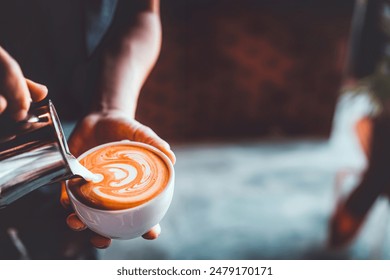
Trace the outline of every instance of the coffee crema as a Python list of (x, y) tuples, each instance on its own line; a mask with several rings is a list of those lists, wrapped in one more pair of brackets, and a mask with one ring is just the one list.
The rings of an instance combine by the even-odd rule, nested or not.
[(81, 164), (96, 175), (96, 179), (92, 181), (87, 182), (83, 180), (71, 180), (68, 184), (69, 189), (76, 198), (81, 202), (91, 207), (106, 210), (121, 210), (135, 207), (143, 204), (159, 195), (166, 188), (169, 178), (169, 174), (170, 170), (164, 160), (157, 154), (151, 150), (125, 143), (106, 146), (92, 152), (80, 160)]

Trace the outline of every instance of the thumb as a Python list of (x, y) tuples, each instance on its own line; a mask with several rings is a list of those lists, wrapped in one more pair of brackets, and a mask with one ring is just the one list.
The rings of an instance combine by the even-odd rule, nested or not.
[(33, 102), (37, 102), (43, 100), (47, 95), (48, 91), (47, 87), (43, 85), (32, 81), (33, 80), (26, 79), (27, 86), (30, 92), (31, 98)]
[(132, 139), (136, 141), (145, 143), (155, 147), (160, 150), (170, 159), (173, 164), (175, 164), (176, 160), (176, 156), (175, 155), (171, 149), (169, 144), (164, 140), (157, 135), (151, 128), (140, 123), (136, 121), (135, 122), (128, 131), (132, 135), (129, 135), (129, 139)]

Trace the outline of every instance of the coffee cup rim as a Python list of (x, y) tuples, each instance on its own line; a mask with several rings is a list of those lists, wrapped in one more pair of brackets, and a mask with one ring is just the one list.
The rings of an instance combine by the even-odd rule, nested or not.
[(174, 172), (173, 164), (169, 158), (160, 150), (155, 147), (145, 143), (135, 141), (127, 140), (122, 140), (120, 141), (116, 141), (103, 144), (97, 146), (88, 150), (77, 157), (77, 160), (80, 160), (88, 154), (93, 152), (101, 148), (118, 144), (130, 144), (133, 146), (143, 147), (150, 150), (155, 153), (164, 160), (169, 170), (169, 177), (165, 187), (164, 187), (163, 191), (153, 198), (142, 204), (132, 207), (118, 210), (102, 209), (92, 207), (78, 200), (76, 196), (72, 193), (68, 187), (68, 181), (66, 181), (66, 188), (68, 195), (73, 199), (87, 208), (97, 212), (112, 213), (123, 213), (128, 211), (133, 210), (139, 209), (145, 207), (152, 202), (158, 198), (170, 188), (173, 183), (175, 173)]

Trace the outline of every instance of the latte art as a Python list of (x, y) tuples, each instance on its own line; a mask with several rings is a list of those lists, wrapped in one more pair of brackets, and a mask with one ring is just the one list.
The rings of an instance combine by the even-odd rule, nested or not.
[(163, 191), (168, 182), (169, 176), (169, 170), (163, 159), (152, 151), (144, 148), (124, 144), (112, 146), (107, 146), (92, 152), (80, 160), (80, 163), (93, 173), (95, 174), (94, 179), (88, 182), (73, 180), (69, 185), (70, 190), (78, 200), (94, 208), (109, 210), (117, 210), (131, 208), (145, 203), (155, 197)]

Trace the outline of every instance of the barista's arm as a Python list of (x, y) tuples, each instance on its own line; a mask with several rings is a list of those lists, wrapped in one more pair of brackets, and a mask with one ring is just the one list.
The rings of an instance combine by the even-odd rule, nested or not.
[(0, 114), (7, 112), (12, 119), (21, 120), (25, 118), (32, 101), (39, 101), (46, 97), (47, 93), (47, 88), (44, 86), (33, 82), (25, 78), (19, 65), (0, 45)]
[(129, 7), (129, 12), (128, 20), (119, 23), (114, 21), (115, 33), (105, 42), (101, 64), (101, 70), (97, 93), (98, 98), (93, 109), (101, 112), (118, 111), (123, 112), (134, 119), (136, 109), (137, 101), (140, 90), (154, 65), (160, 52), (161, 42), (161, 25), (159, 13), (159, 0), (136, 0), (132, 2), (133, 6)]
[(164, 152), (174, 163), (175, 157), (168, 144), (149, 128), (141, 124), (135, 120), (135, 115), (139, 93), (158, 57), (161, 45), (161, 25), (159, 11), (159, 0), (135, 0), (123, 2), (128, 10), (128, 16), (115, 19), (109, 37), (105, 38), (102, 47), (96, 51), (101, 52), (100, 74), (91, 111), (78, 125), (69, 142), (71, 150), (76, 156), (97, 145), (108, 142), (126, 139), (147, 143), (156, 147)]

